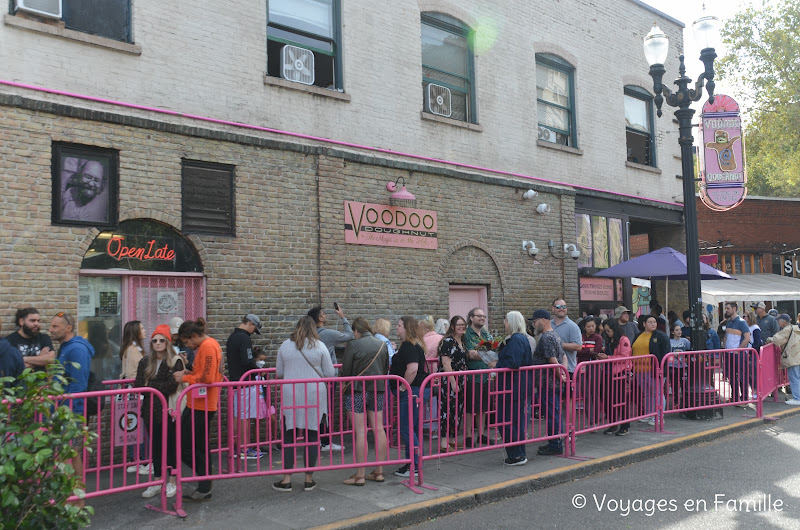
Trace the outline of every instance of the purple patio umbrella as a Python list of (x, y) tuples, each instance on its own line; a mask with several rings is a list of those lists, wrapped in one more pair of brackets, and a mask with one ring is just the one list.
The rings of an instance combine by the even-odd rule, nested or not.
[[(668, 310), (668, 280), (687, 280), (687, 274), (686, 255), (670, 247), (665, 247), (637, 257), (598, 272), (592, 275), (598, 277), (635, 277), (662, 280), (666, 280), (666, 306), (665, 311)], [(701, 262), (700, 266), (701, 280), (735, 280), (735, 278), (722, 271)]]

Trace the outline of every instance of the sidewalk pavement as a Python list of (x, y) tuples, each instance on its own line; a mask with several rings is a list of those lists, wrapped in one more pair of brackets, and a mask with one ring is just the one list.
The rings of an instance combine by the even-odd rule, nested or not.
[[(329, 528), (396, 528), (512, 496), (523, 494), (678, 450), (682, 448), (758, 426), (781, 417), (800, 413), (800, 407), (791, 407), (768, 398), (764, 403), (764, 420), (755, 418), (755, 410), (725, 406), (723, 419), (700, 421), (681, 419), (675, 414), (665, 415), (665, 433), (648, 432), (652, 427), (634, 421), (629, 435), (622, 437), (603, 435), (602, 430), (578, 436), (576, 452), (581, 459), (536, 456), (536, 444), (527, 445), (528, 463), (523, 466), (510, 467), (503, 465), (504, 451), (497, 449), (425, 462), (424, 473), (425, 484), (439, 489), (416, 494), (400, 483), (402, 479), (393, 476), (394, 469), (385, 469), (386, 483), (367, 482), (363, 488), (343, 485), (341, 481), (353, 474), (352, 470), (315, 473), (317, 488), (310, 492), (302, 491), (303, 474), (293, 475), (294, 490), (290, 493), (276, 492), (271, 487), (277, 476), (215, 481), (213, 488), (213, 499), (202, 503), (184, 502), (184, 508), (188, 515), (184, 520), (144, 509), (149, 500), (141, 498), (141, 491), (116, 494), (87, 501), (95, 510), (91, 526), (97, 528), (125, 528), (154, 529), (176, 524), (189, 528), (267, 528), (271, 529), (324, 527)], [(188, 484), (186, 490), (193, 491), (193, 484)]]

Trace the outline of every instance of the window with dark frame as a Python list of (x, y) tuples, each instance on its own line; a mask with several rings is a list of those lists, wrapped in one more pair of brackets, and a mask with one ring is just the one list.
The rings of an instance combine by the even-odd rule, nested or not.
[(234, 166), (183, 159), (182, 164), (182, 232), (187, 233), (231, 235), (235, 235), (235, 215)]
[(578, 268), (590, 267), (604, 269), (619, 264), (625, 260), (625, 230), (622, 218), (593, 214), (576, 212), (575, 216), (576, 234), (576, 241), (580, 254), (578, 261)]
[[(131, 0), (61, 0), (61, 18), (65, 28), (129, 43), (133, 42), (131, 27)], [(55, 9), (58, 4), (42, 3), (31, 3), (31, 7), (49, 13), (49, 9)], [(16, 2), (11, 1), (12, 13), (15, 13)], [(58, 16), (56, 11), (52, 16)]]
[(624, 105), (626, 128), (626, 135), (627, 161), (634, 163), (655, 167), (654, 133), (653, 126), (653, 97), (644, 89), (634, 86), (626, 86), (624, 90)]
[(313, 72), (305, 72), (305, 76), (313, 74), (313, 86), (342, 91), (340, 0), (268, 0), (267, 53), (267, 76), (298, 81), (292, 75), (285, 76), (280, 64), (286, 45), (301, 48), (286, 56), (299, 62), (300, 69), (308, 68), (311, 64), (303, 50), (307, 50), (313, 57)]
[(538, 139), (544, 141), (572, 147), (577, 147), (574, 93), (574, 69), (568, 62), (557, 56), (549, 54), (536, 54), (536, 77), (538, 130)]
[(477, 123), (476, 98), (474, 87), (474, 75), (473, 32), (469, 27), (457, 19), (441, 13), (428, 12), (421, 15), (423, 111), (425, 112), (471, 123)]

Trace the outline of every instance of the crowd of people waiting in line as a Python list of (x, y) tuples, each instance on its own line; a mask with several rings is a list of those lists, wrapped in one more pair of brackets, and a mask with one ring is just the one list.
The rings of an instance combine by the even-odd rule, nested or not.
[[(688, 311), (681, 322), (672, 311), (665, 319), (658, 303), (635, 323), (627, 307), (617, 307), (613, 316), (585, 316), (575, 323), (567, 315), (567, 302), (560, 298), (553, 301), (551, 310), (537, 309), (527, 322), (517, 310), (505, 314), (503, 338), (495, 361), (486, 362), (477, 345), (494, 339), (486, 326), (486, 312), (479, 307), (449, 320), (404, 316), (395, 323), (399, 346), (389, 339), (391, 321), (379, 317), (372, 326), (364, 317), (350, 323), (337, 303), (335, 311), (343, 326), (343, 332), (327, 327), (327, 314), (317, 306), (298, 321), (292, 334), (277, 350), (276, 373), (282, 379), (322, 379), (336, 376), (336, 345), (345, 343), (340, 377), (395, 375), (406, 380), (414, 399), (397, 384), (400, 436), (409, 460), (410, 436), (418, 448), (417, 401), (429, 406), (430, 388), (420, 391), (431, 365), (439, 372), (454, 374), (443, 379), (442, 400), (429, 409), (440, 421), (431, 423), (430, 436), (441, 440), (440, 449), (488, 445), (489, 373), (469, 374), (474, 370), (560, 364), (572, 375), (581, 362), (654, 354), (661, 361), (667, 353), (692, 350)], [(134, 379), (133, 387), (151, 387), (164, 396), (170, 410), (177, 410), (179, 393), (189, 384), (221, 382), (226, 364), (230, 380), (238, 380), (249, 370), (266, 366), (266, 353), (252, 345), (251, 334), (259, 334), (263, 324), (257, 315), (248, 313), (227, 340), (225, 363), (219, 342), (207, 335), (205, 319), (182, 321), (179, 317), (154, 329), (147, 349), (145, 328), (138, 320), (125, 323), (120, 351), (121, 379)], [(50, 336), (40, 332), (41, 318), (37, 309), (30, 307), (16, 311), (16, 331), (0, 341), (0, 376), (17, 377), (24, 368), (40, 370), (56, 360), (65, 366), (68, 393), (87, 391), (94, 347), (76, 332), (76, 319), (67, 313), (57, 313), (50, 322)], [(770, 316), (763, 302), (753, 304), (742, 320), (737, 303), (725, 303), (725, 318), (716, 332), (711, 329), (707, 315), (703, 315), (704, 349), (759, 348), (762, 343), (775, 342), (782, 350), (782, 366), (788, 369), (793, 398), (786, 403), (800, 406), (800, 328), (786, 315)], [(297, 449), (302, 447), (307, 469), (315, 467), (320, 451), (344, 450), (331, 439), (326, 383), (282, 384), (283, 469), (294, 469)], [(176, 446), (176, 422), (171, 418), (162, 426), (162, 404), (145, 393), (142, 409), (146, 425), (152, 426), (147, 440), (167, 439), (167, 466), (175, 468), (178, 456), (199, 475), (211, 474), (212, 465), (206, 432), (219, 406), (220, 388), (212, 387), (188, 396), (181, 417), (183, 447)], [(367, 425), (372, 430), (377, 461), (386, 461), (388, 450), (383, 418), (386, 385), (366, 378), (343, 385), (344, 407), (353, 425), (356, 462), (365, 462)], [(497, 388), (504, 391), (496, 413), (503, 421), (502, 440), (510, 444), (523, 439), (529, 406), (520, 404), (532, 382), (507, 372), (497, 378)], [(538, 448), (538, 455), (563, 455), (561, 412), (565, 374), (549, 370), (536, 389), (542, 411), (547, 415), (548, 443)], [(240, 422), (241, 448), (246, 448), (252, 419), (272, 417), (257, 386), (248, 386), (233, 391), (235, 420)], [(642, 395), (638, 401), (644, 421), (653, 425), (657, 392), (652, 370), (634, 367), (629, 376)], [(378, 466), (368, 474), (363, 466), (343, 483), (355, 486), (385, 481), (383, 466)], [(674, 406), (679, 406), (684, 366), (676, 360), (667, 374)], [(160, 476), (162, 465), (160, 452), (142, 446), (140, 454), (152, 454), (152, 466), (130, 466), (127, 471)], [(623, 436), (630, 432), (619, 408), (603, 410), (608, 423), (619, 423), (603, 432)], [(734, 400), (756, 391), (754, 366), (732, 388)], [(631, 370), (631, 364), (615, 363), (601, 384), (618, 395), (619, 372)], [(525, 444), (507, 446), (505, 464), (513, 466), (527, 463)], [(211, 481), (204, 480), (184, 499), (200, 501), (211, 499)], [(291, 473), (286, 473), (272, 488), (281, 492), (292, 491)], [(240, 459), (257, 459), (264, 455), (255, 449), (241, 449)], [(316, 488), (311, 471), (305, 474), (303, 490)], [(142, 493), (145, 498), (160, 494), (161, 486), (151, 486)], [(75, 413), (84, 414), (84, 400), (70, 403)], [(174, 476), (166, 485), (168, 498), (176, 494)], [(408, 478), (411, 466), (405, 465), (393, 474)], [(81, 473), (80, 455), (72, 465)], [(61, 344), (57, 354), (50, 337)], [(737, 367), (723, 366), (725, 376)], [(456, 432), (466, 433), (460, 442)], [(413, 416), (409, 431), (409, 408)]]

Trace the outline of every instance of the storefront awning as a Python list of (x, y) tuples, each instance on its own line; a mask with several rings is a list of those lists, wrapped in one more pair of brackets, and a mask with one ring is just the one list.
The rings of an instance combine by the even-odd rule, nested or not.
[(737, 282), (726, 281), (702, 281), (702, 298), (704, 304), (716, 304), (728, 301), (769, 301), (800, 300), (800, 279), (773, 274), (745, 274), (736, 276)]

